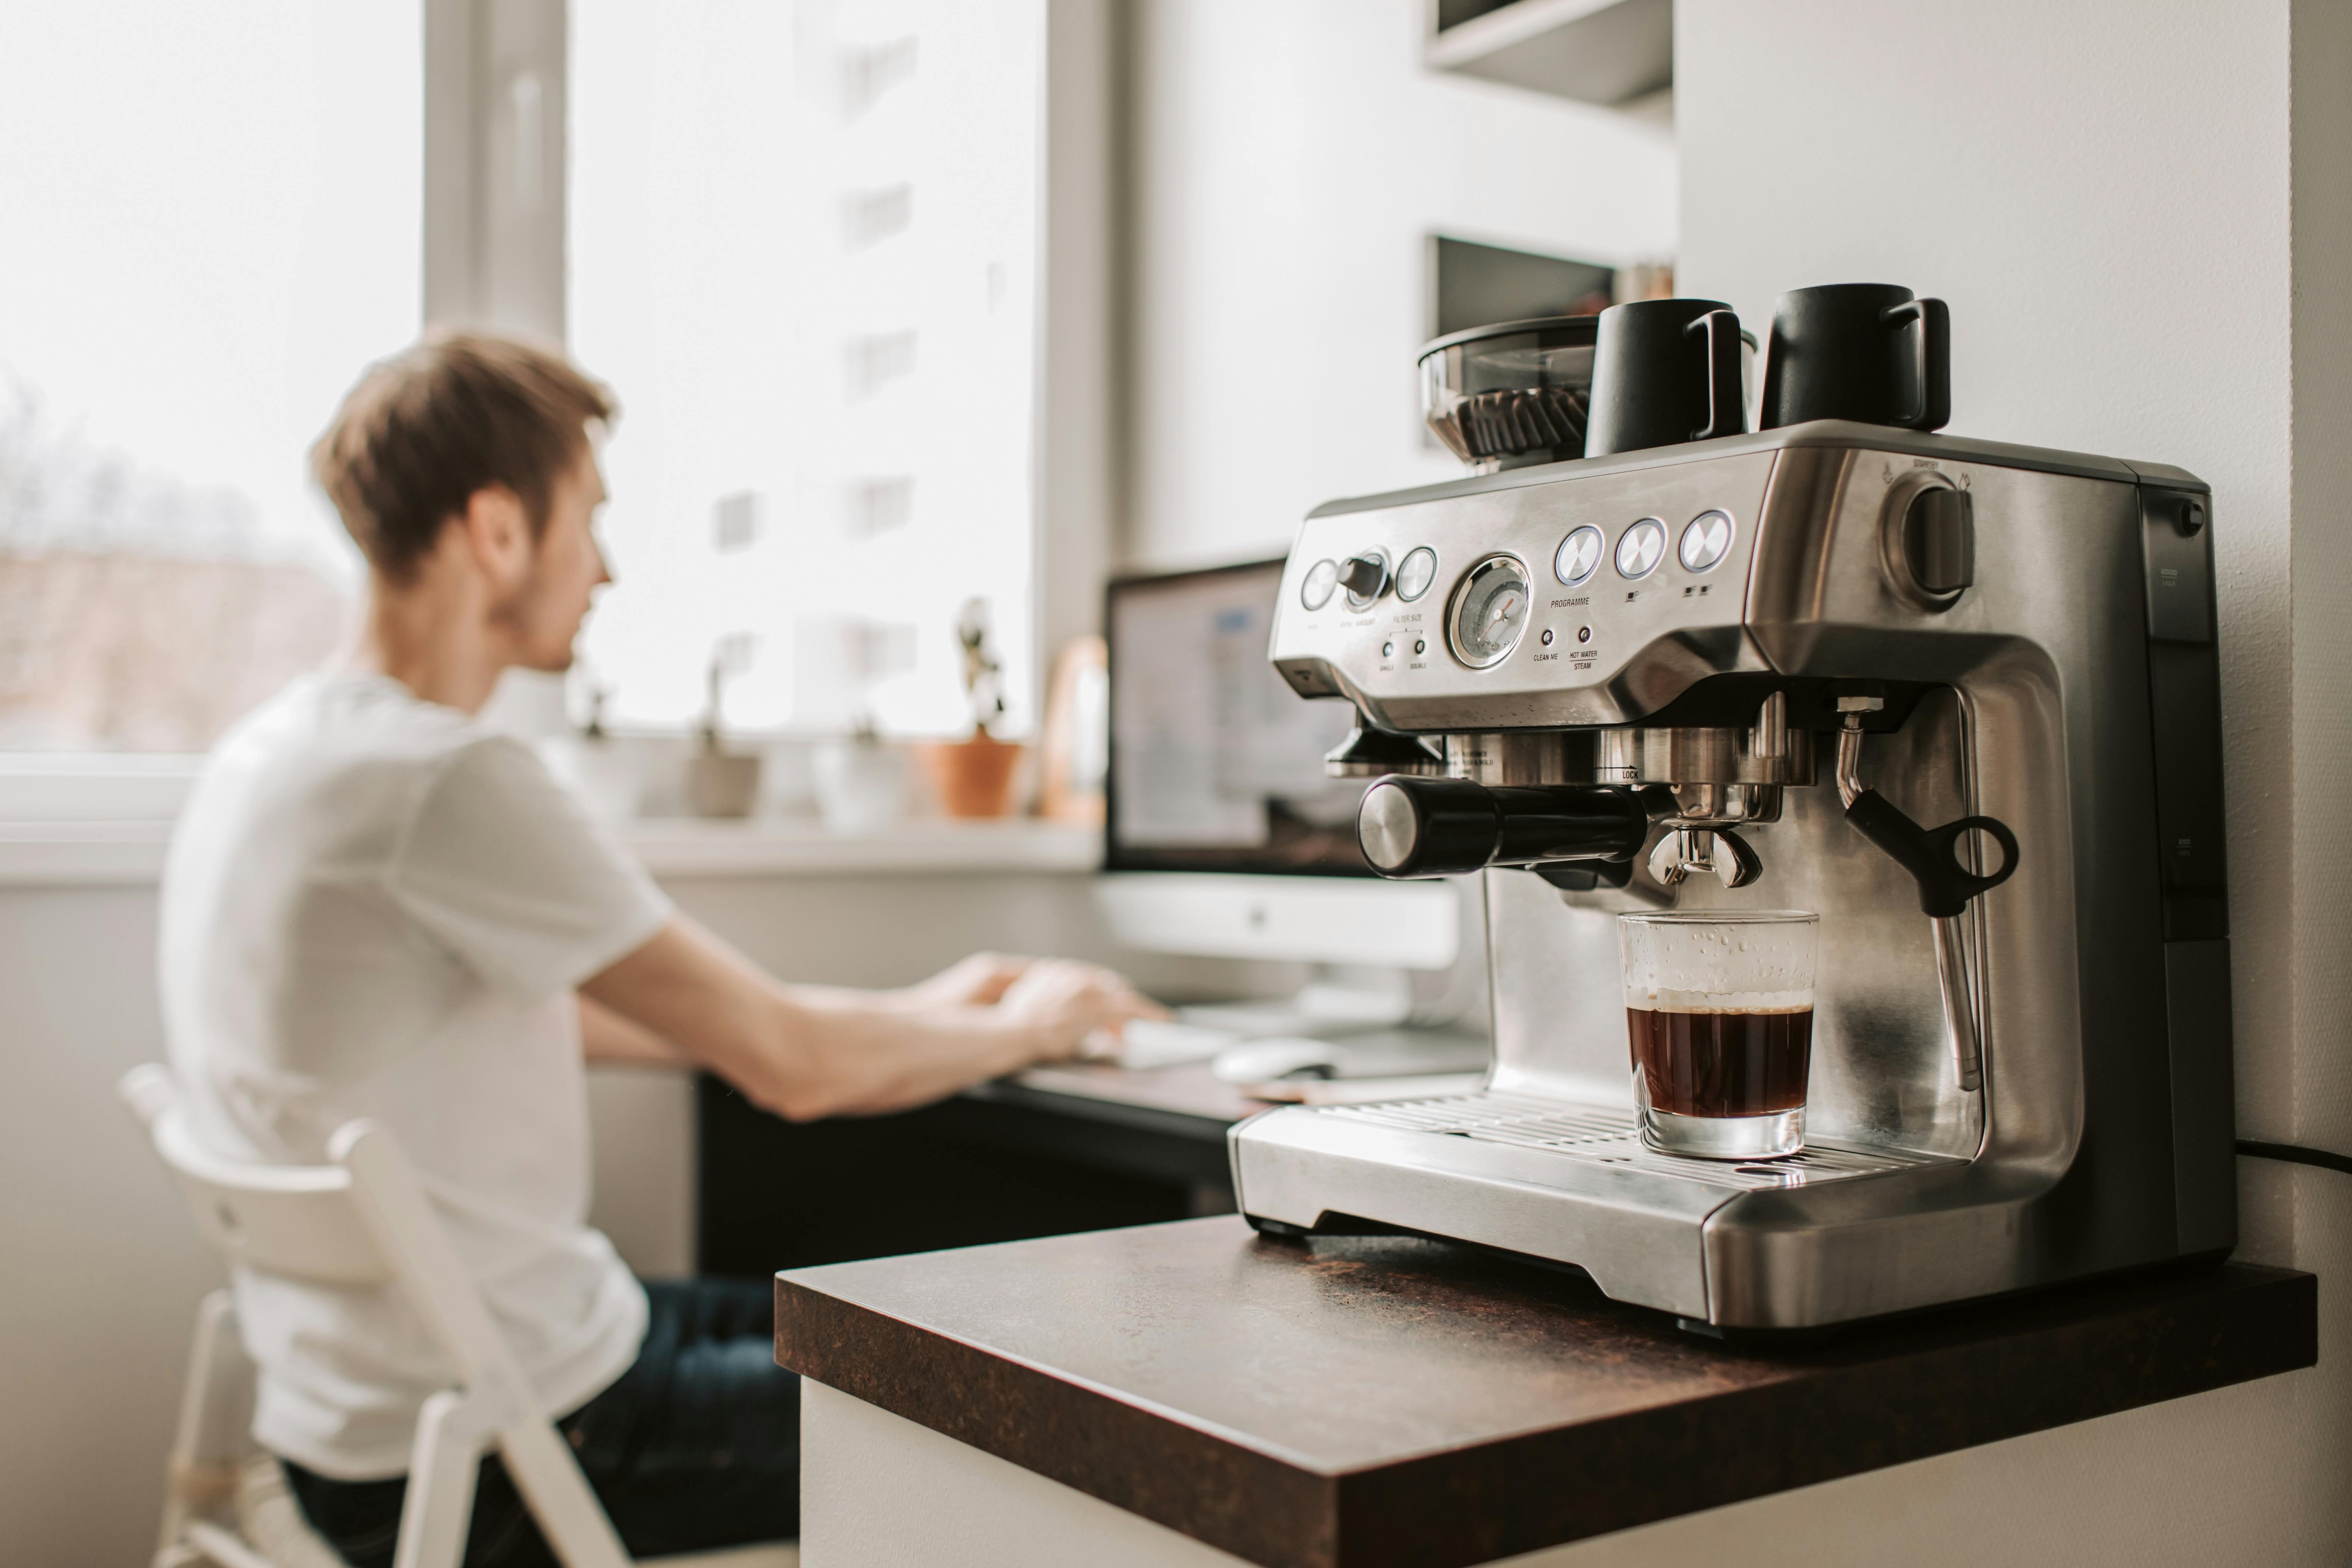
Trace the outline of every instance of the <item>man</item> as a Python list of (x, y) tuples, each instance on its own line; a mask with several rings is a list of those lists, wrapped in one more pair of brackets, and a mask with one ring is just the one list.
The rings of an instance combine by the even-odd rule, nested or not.
[[(541, 1399), (562, 1425), (633, 1552), (647, 1556), (797, 1533), (797, 1387), (772, 1362), (767, 1288), (704, 1281), (643, 1287), (585, 1221), (588, 1164), (583, 1058), (694, 1063), (722, 1074), (757, 1103), (794, 1120), (909, 1108), (1027, 1064), (1070, 1056), (1088, 1035), (1157, 1011), (1113, 973), (1081, 964), (978, 956), (901, 993), (782, 985), (681, 914), (524, 746), (474, 721), (503, 669), (563, 670), (594, 590), (610, 579), (591, 526), (604, 495), (594, 446), (615, 412), (608, 395), (559, 357), (509, 340), (443, 335), (369, 371), (312, 452), (315, 473), (370, 565), (363, 636), (345, 668), (299, 682), (237, 726), (211, 757), (179, 822), (163, 885), (160, 966), (170, 1051), (205, 1145), (234, 1159), (316, 1164), (339, 1125), (362, 1115), (386, 1123), (419, 1170), (446, 1226)], [(247, 1275), (235, 1280), (243, 1333), (261, 1373), (255, 1423), (314, 1525), (354, 1564), (389, 1563), (418, 1407), (451, 1376), (407, 1306), (390, 1289), (328, 1289)], [(485, 1568), (552, 1561), (496, 1460), (485, 1463), (467, 1563)]]

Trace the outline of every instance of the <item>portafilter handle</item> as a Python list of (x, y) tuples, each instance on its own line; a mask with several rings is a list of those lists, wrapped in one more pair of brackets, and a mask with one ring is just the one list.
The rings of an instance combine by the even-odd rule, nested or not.
[(1359, 813), (1359, 843), (1373, 869), (1383, 877), (1401, 879), (1465, 873), (1493, 865), (1528, 867), (1575, 861), (1625, 862), (1639, 852), (1650, 831), (1650, 814), (1633, 789), (1582, 785), (1489, 786), (1461, 779), (1389, 775), (1378, 780), (1366, 790)]
[[(1847, 700), (1841, 706), (1851, 703), (1840, 738), (1836, 778), (1848, 821), (1916, 879), (1923, 912), (1930, 917), (1934, 929), (1940, 994), (1960, 1089), (1973, 1093), (1981, 1087), (1982, 1063), (1981, 1034), (1976, 1019), (1968, 980), (1960, 918), (1969, 900), (2006, 881), (2017, 868), (2021, 849), (2009, 826), (1990, 816), (1973, 816), (1931, 829), (1922, 827), (1879, 793), (1859, 784), (1858, 766), (1862, 733), (1860, 703), (1876, 699)], [(2002, 864), (1990, 874), (1976, 874), (1958, 859), (1961, 842), (1969, 833), (1981, 831), (2002, 847)]]

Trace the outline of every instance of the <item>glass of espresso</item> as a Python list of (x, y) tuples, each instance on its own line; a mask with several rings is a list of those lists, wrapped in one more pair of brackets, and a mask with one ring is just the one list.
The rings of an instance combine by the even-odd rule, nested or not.
[(1719, 910), (1625, 913), (1619, 925), (1634, 1091), (1644, 1142), (1664, 1152), (1704, 1158), (1746, 1160), (1792, 1154), (1801, 1149), (1813, 1015), (1817, 915), (1801, 910)]

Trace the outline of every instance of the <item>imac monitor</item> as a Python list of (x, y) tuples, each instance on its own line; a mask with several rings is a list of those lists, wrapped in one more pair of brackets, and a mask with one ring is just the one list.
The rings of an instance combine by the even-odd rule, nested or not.
[(1273, 671), (1266, 656), (1284, 563), (1277, 560), (1113, 582), (1108, 595), (1110, 749), (1102, 907), (1121, 941), (1146, 951), (1429, 971), (1449, 969), (1462, 952), (1463, 891), (1451, 884), (1384, 882), (1372, 875), (1356, 843), (1356, 815), (1368, 781), (1327, 779), (1321, 760), (1351, 729), (1355, 714), (1345, 700), (1301, 700)]

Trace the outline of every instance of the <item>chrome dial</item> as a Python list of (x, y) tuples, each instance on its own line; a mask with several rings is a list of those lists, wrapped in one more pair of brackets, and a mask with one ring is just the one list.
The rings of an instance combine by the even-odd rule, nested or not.
[(1302, 583), (1300, 599), (1303, 607), (1310, 613), (1321, 610), (1331, 599), (1339, 580), (1339, 568), (1336, 563), (1328, 558), (1317, 562), (1308, 571)]
[(1619, 537), (1613, 561), (1620, 575), (1631, 581), (1645, 577), (1659, 564), (1666, 550), (1666, 530), (1662, 521), (1654, 517), (1638, 520)]
[(1400, 600), (1409, 602), (1421, 598), (1432, 585), (1437, 571), (1437, 558), (1433, 549), (1423, 546), (1410, 551), (1398, 566), (1395, 576), (1395, 591)]
[(1604, 552), (1604, 539), (1599, 528), (1584, 524), (1573, 530), (1562, 541), (1556, 551), (1554, 563), (1555, 575), (1564, 586), (1580, 586), (1590, 579), (1601, 564)]
[(1704, 572), (1719, 563), (1729, 552), (1734, 537), (1734, 525), (1729, 514), (1719, 510), (1710, 510), (1696, 516), (1685, 526), (1679, 542), (1678, 555), (1681, 564), (1689, 571)]

